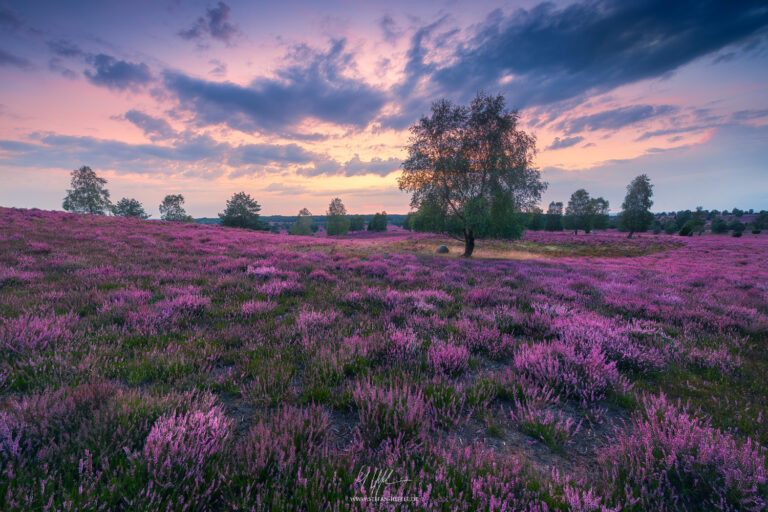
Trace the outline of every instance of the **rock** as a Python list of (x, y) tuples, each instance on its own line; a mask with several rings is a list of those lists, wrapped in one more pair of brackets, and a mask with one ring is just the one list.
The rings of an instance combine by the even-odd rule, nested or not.
[(437, 248), (436, 252), (440, 254), (446, 254), (450, 252), (447, 246), (443, 245), (442, 245)]

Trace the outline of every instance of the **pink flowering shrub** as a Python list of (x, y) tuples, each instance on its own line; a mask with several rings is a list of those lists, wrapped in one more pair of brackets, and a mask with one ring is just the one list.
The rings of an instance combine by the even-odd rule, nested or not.
[(202, 477), (206, 460), (219, 454), (223, 451), (231, 432), (232, 422), (218, 405), (206, 411), (194, 410), (182, 414), (177, 412), (158, 418), (147, 437), (143, 452), (148, 464), (149, 472), (157, 479), (171, 483), (177, 478), (192, 479)]
[(521, 346), (515, 354), (513, 366), (516, 371), (532, 378), (540, 384), (549, 385), (571, 397), (587, 403), (603, 399), (614, 392), (624, 393), (631, 387), (626, 380), (618, 374), (615, 362), (608, 362), (600, 350), (594, 346), (588, 353), (577, 352), (573, 346), (558, 341), (549, 344), (543, 343)]
[(565, 415), (558, 409), (550, 407), (543, 407), (534, 403), (534, 401), (515, 399), (515, 406), (510, 412), (511, 418), (520, 430), (533, 437), (538, 439), (555, 451), (562, 451), (565, 445), (580, 429), (580, 423), (576, 423), (572, 418)]
[(392, 385), (384, 387), (366, 381), (358, 382), (353, 391), (353, 398), (358, 410), (359, 422), (359, 432), (365, 441), (375, 446), (385, 439), (399, 437), (405, 442), (415, 445), (422, 444), (429, 429), (427, 405), (421, 392), (412, 390), (407, 387)]
[(611, 482), (615, 500), (647, 510), (764, 510), (768, 505), (768, 471), (766, 467), (765, 450), (749, 439), (741, 443), (728, 434), (711, 427), (707, 421), (693, 416), (662, 394), (658, 396), (646, 395), (641, 400), (642, 410), (632, 418), (631, 428), (620, 434), (618, 439), (602, 452), (601, 461), (606, 481)]
[(249, 300), (241, 305), (240, 312), (244, 317), (252, 317), (262, 315), (271, 311), (278, 305), (273, 302), (269, 301)]
[(28, 313), (19, 317), (8, 319), (0, 319), (0, 351), (19, 355), (28, 351), (43, 350), (53, 345), (67, 342), (71, 339), (77, 318), (75, 314), (55, 315), (51, 313), (40, 315)]
[(271, 280), (257, 288), (257, 292), (265, 295), (270, 298), (284, 296), (294, 296), (304, 294), (304, 285), (298, 282), (294, 281)]
[(427, 353), (428, 361), (434, 373), (451, 376), (461, 374), (467, 369), (469, 354), (465, 346), (458, 346), (438, 340), (435, 340), (430, 346)]

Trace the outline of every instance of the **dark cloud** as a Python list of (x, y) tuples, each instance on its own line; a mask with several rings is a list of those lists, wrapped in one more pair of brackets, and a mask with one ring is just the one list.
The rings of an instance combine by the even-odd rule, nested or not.
[(104, 53), (87, 57), (88, 62), (94, 67), (93, 71), (87, 69), (84, 73), (90, 82), (96, 85), (104, 86), (111, 89), (124, 90), (128, 89), (135, 90), (149, 83), (152, 79), (149, 67), (143, 63), (134, 63), (117, 59)]
[(552, 144), (545, 149), (549, 150), (554, 150), (567, 148), (575, 145), (585, 139), (581, 136), (576, 136), (574, 137), (568, 137), (561, 139), (558, 137), (556, 137)]
[(208, 62), (215, 67), (208, 73), (215, 76), (222, 76), (226, 75), (227, 69), (227, 64), (217, 59), (212, 59)]
[(542, 3), (529, 10), (519, 10), (507, 16), (500, 11), (492, 12), (470, 38), (461, 45), (445, 66), (435, 71), (431, 79), (443, 92), (465, 99), (477, 90), (503, 85), (513, 106), (522, 107), (551, 103), (597, 91), (604, 91), (639, 80), (663, 76), (698, 58), (737, 44), (765, 31), (768, 26), (768, 11), (763, 0), (748, 0), (737, 2), (702, 2), (695, 0), (665, 1), (587, 0), (560, 8), (552, 3)]
[(331, 159), (315, 158), (312, 166), (302, 168), (297, 171), (300, 175), (306, 176), (333, 175), (356, 176), (372, 174), (381, 176), (385, 176), (401, 168), (402, 160), (395, 158), (383, 159), (376, 157), (367, 162), (360, 159), (359, 155), (355, 154), (354, 157), (345, 163), (341, 164)]
[(296, 63), (277, 71), (277, 77), (257, 79), (247, 87), (229, 82), (212, 82), (191, 77), (178, 72), (167, 71), (163, 74), (165, 87), (178, 99), (181, 108), (194, 112), (199, 125), (225, 124), (232, 128), (246, 132), (283, 131), (309, 118), (362, 128), (376, 116), (386, 101), (385, 93), (343, 73), (353, 67), (353, 55), (344, 51), (345, 40), (334, 41), (327, 52), (317, 52), (306, 47), (298, 47), (291, 57)]
[(178, 35), (185, 40), (201, 40), (208, 36), (226, 43), (230, 44), (239, 31), (237, 27), (229, 22), (231, 8), (223, 2), (219, 2), (216, 7), (207, 9), (205, 15), (199, 18), (191, 28), (179, 32)]
[(734, 121), (743, 121), (761, 118), (768, 116), (768, 109), (751, 109), (749, 110), (743, 110), (735, 112), (732, 117)]
[(634, 141), (643, 141), (654, 137), (678, 134), (699, 131), (711, 128), (717, 125), (711, 124), (706, 124), (704, 125), (698, 124), (696, 125), (691, 125), (683, 127), (664, 129), (657, 130), (646, 132), (636, 139)]
[(12, 54), (1, 49), (0, 50), (0, 66), (5, 66), (16, 67), (24, 69), (31, 67), (31, 63), (25, 58), (18, 56)]
[(65, 57), (69, 58), (74, 57), (79, 57), (84, 55), (84, 53), (76, 44), (66, 40), (54, 40), (46, 42), (50, 51), (60, 57)]
[(400, 38), (403, 32), (397, 25), (393, 18), (388, 15), (386, 15), (379, 19), (379, 25), (383, 33), (385, 40), (389, 42), (394, 43)]
[(49, 69), (54, 72), (59, 73), (63, 76), (69, 79), (74, 79), (78, 76), (77, 73), (64, 65), (62, 59), (55, 57), (49, 60)]
[(137, 110), (131, 110), (125, 113), (124, 118), (142, 130), (147, 137), (154, 141), (171, 139), (176, 137), (177, 133), (165, 119), (157, 118)]
[(608, 130), (616, 130), (629, 125), (652, 118), (671, 114), (678, 111), (677, 107), (669, 105), (654, 106), (650, 105), (630, 105), (632, 106), (622, 107), (566, 120), (558, 124), (558, 129), (565, 129), (567, 134), (579, 133), (585, 131)]
[(4, 27), (11, 30), (15, 30), (21, 28), (25, 23), (23, 19), (18, 15), (7, 7), (0, 5), (0, 26)]
[(236, 166), (252, 164), (256, 165), (279, 164), (306, 164), (318, 158), (318, 155), (306, 150), (295, 144), (280, 145), (260, 144), (249, 144), (237, 147), (236, 153), (229, 161), (231, 165)]

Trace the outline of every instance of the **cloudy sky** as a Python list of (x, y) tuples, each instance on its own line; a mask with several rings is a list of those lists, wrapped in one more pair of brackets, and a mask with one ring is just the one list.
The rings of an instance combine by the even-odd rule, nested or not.
[(579, 2), (401, 1), (206, 1), (0, 0), (0, 205), (59, 209), (72, 169), (87, 164), (108, 179), (113, 199), (136, 196), (154, 215), (165, 193), (183, 193), (192, 216), (214, 216), (233, 192), (245, 190), (260, 200), (265, 214), (295, 214), (302, 206), (321, 214), (332, 197), (340, 195), (351, 212), (407, 212), (410, 199), (395, 186), (410, 125), (428, 111), (431, 102), (443, 96), (464, 104), (479, 91), (504, 94), (509, 107), (520, 109), (523, 128), (537, 137), (537, 165), (550, 185), (543, 202), (566, 199), (578, 187), (608, 198), (614, 211), (620, 208), (625, 186), (636, 174), (647, 173), (655, 185), (655, 210), (694, 208), (768, 208), (768, 4), (761, 1), (583, 1)]

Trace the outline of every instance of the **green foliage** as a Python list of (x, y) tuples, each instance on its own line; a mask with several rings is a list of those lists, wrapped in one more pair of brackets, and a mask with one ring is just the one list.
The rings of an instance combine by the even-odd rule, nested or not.
[(71, 172), (71, 189), (67, 189), (67, 194), (63, 202), (63, 210), (81, 213), (97, 214), (102, 215), (111, 208), (111, 204), (109, 191), (105, 187), (107, 180), (97, 176), (95, 172), (88, 166), (84, 166)]
[(729, 229), (733, 231), (733, 232), (737, 232), (741, 233), (745, 230), (745, 226), (743, 223), (738, 220), (733, 220), (729, 225)]
[(161, 219), (166, 221), (187, 222), (194, 222), (193, 218), (187, 214), (183, 207), (184, 199), (183, 194), (173, 194), (169, 195), (166, 195), (159, 207)]
[(124, 197), (117, 202), (112, 208), (113, 215), (120, 217), (130, 217), (144, 219), (151, 217), (144, 209), (142, 204), (138, 200)]
[(413, 223), (416, 213), (412, 212), (409, 212), (404, 219), (402, 227), (406, 230), (412, 231), (414, 230)]
[(712, 233), (716, 233), (720, 234), (728, 232), (728, 226), (725, 220), (721, 218), (717, 218), (712, 220), (711, 225), (711, 229)]
[(311, 236), (315, 230), (315, 225), (309, 210), (304, 208), (299, 212), (297, 221), (289, 227), (289, 234), (301, 236)]
[(225, 211), (219, 214), (222, 226), (237, 227), (258, 230), (264, 230), (268, 228), (259, 218), (259, 214), (261, 207), (255, 199), (245, 192), (234, 193), (231, 199), (227, 201)]
[[(532, 163), (535, 147), (535, 139), (517, 128), (519, 114), (505, 110), (503, 96), (489, 96), (479, 93), (468, 107), (454, 104), (443, 98), (432, 105), (430, 117), (424, 117), (411, 127), (412, 138), (408, 147), (409, 156), (403, 165), (403, 173), (398, 179), (399, 189), (412, 193), (411, 206), (418, 209), (421, 220), (416, 222), (420, 229), (456, 234), (457, 228), (465, 242), (465, 256), (471, 256), (475, 237), (518, 237), (522, 231), (519, 220), (512, 213), (533, 208), (546, 187)], [(435, 219), (435, 214), (443, 215), (443, 219)]]
[(327, 234), (330, 236), (347, 234), (350, 227), (350, 221), (346, 214), (346, 210), (340, 198), (334, 198), (329, 205), (329, 208), (326, 214), (327, 218)]
[(627, 187), (627, 193), (624, 201), (622, 205), (623, 210), (620, 219), (620, 227), (624, 230), (629, 232), (629, 238), (633, 233), (647, 231), (651, 225), (654, 219), (653, 214), (649, 211), (653, 203), (650, 198), (653, 196), (653, 187), (647, 175), (643, 174), (634, 179)]
[(564, 226), (562, 217), (563, 207), (563, 202), (551, 202), (548, 209), (546, 216), (545, 229), (548, 231), (562, 231)]
[(680, 237), (681, 236), (692, 236), (694, 232), (696, 227), (696, 223), (694, 221), (690, 220), (689, 219), (682, 227), (679, 232)]
[(363, 215), (349, 215), (350, 223), (349, 231), (361, 231), (365, 230), (365, 219)]
[(768, 229), (768, 211), (762, 211), (758, 213), (753, 222), (753, 226), (758, 230), (763, 229)]
[(387, 215), (385, 211), (380, 213), (376, 213), (373, 217), (369, 222), (368, 227), (368, 231), (383, 232), (387, 230)]

